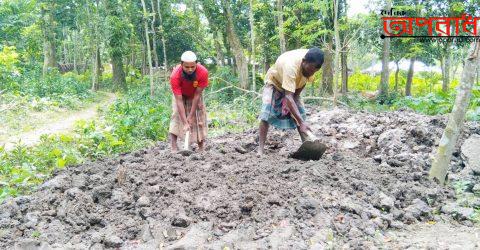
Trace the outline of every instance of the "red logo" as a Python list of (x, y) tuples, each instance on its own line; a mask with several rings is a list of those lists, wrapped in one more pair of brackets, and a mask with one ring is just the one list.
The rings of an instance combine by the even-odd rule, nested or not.
[[(464, 14), (459, 17), (431, 17), (427, 18), (421, 17), (414, 17), (394, 16), (382, 17), (384, 34), (380, 35), (382, 39), (388, 37), (392, 38), (413, 37), (446, 38), (444, 37), (478, 37), (477, 22), (480, 22), (480, 17), (473, 17), (467, 14)], [(418, 35), (420, 33), (425, 34), (426, 30), (428, 35)], [(417, 35), (413, 33), (418, 31)]]

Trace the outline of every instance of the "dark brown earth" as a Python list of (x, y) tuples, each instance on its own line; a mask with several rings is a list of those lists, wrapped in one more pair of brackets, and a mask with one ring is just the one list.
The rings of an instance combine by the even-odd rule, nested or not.
[[(267, 156), (256, 157), (256, 130), (251, 130), (241, 134), (228, 134), (211, 140), (206, 153), (196, 153), (186, 156), (170, 154), (165, 142), (154, 147), (118, 157), (72, 167), (60, 171), (31, 195), (6, 200), (0, 207), (0, 248), (87, 249), (120, 248), (129, 249), (289, 249), (360, 248), (405, 247), (401, 241), (392, 241), (389, 234), (393, 229), (403, 231), (418, 223), (456, 223), (473, 230), (475, 225), (468, 218), (473, 214), (473, 208), (455, 204), (454, 188), (438, 186), (427, 178), (431, 154), (445, 126), (445, 116), (428, 117), (409, 112), (369, 113), (337, 109), (328, 111), (316, 111), (308, 117), (314, 131), (329, 147), (320, 161), (303, 161), (287, 158), (300, 144), (299, 136), (293, 132), (271, 131), (267, 145)], [(451, 166), (456, 177), (478, 182), (479, 177), (464, 171), (460, 153), (457, 149)], [(467, 123), (461, 137), (461, 142), (473, 134), (480, 134), (479, 123)]]

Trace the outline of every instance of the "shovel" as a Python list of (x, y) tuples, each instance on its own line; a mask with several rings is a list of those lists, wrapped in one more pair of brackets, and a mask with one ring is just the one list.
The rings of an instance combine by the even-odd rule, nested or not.
[[(319, 160), (326, 150), (327, 146), (320, 141), (311, 131), (307, 131), (306, 133), (300, 132), (301, 137), (303, 142), (299, 149), (295, 152), (289, 155), (293, 158), (307, 161), (308, 160)], [(293, 115), (291, 116), (299, 126), (298, 122)]]
[[(194, 153), (191, 149), (190, 146), (190, 135), (191, 131), (189, 129), (185, 134), (184, 145), (183, 150), (179, 151), (178, 153), (184, 156), (188, 156)], [(198, 118), (198, 110), (199, 109), (195, 110), (195, 114), (196, 124), (199, 124), (198, 123), (199, 119)], [(198, 137), (199, 131), (198, 126), (196, 125), (196, 127), (195, 125), (197, 137)]]
[(190, 131), (186, 131), (185, 137), (183, 150), (178, 151), (178, 154), (180, 154), (184, 156), (188, 156), (192, 154), (193, 152), (190, 148)]

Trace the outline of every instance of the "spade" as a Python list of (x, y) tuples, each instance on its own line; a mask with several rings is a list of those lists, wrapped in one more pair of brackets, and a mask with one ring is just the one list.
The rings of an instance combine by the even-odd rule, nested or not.
[[(290, 154), (290, 157), (297, 159), (306, 161), (311, 160), (319, 160), (326, 150), (327, 146), (318, 139), (309, 129), (306, 133), (300, 132), (301, 137), (303, 142), (299, 149), (293, 153)], [(292, 116), (297, 123), (298, 126), (298, 123), (293, 115)]]

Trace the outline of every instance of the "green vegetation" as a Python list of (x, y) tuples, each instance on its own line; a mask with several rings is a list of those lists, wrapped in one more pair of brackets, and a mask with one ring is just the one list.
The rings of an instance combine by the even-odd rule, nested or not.
[(454, 188), (456, 194), (457, 202), (461, 205), (465, 207), (470, 207), (474, 209), (473, 213), (469, 219), (474, 222), (476, 223), (480, 223), (480, 208), (479, 204), (475, 204), (475, 202), (480, 195), (480, 194), (476, 193), (476, 194), (469, 192), (467, 190), (472, 188), (476, 183), (471, 182), (471, 181), (460, 180), (452, 183), (452, 187)]
[[(397, 94), (390, 95), (390, 98), (386, 104), (381, 104), (376, 100), (369, 100), (357, 93), (352, 93), (347, 96), (343, 96), (339, 99), (347, 104), (352, 108), (376, 112), (377, 111), (390, 111), (404, 109), (408, 109), (420, 113), (428, 115), (446, 114), (452, 111), (455, 98), (455, 92), (451, 91), (447, 93), (441, 92), (430, 93), (423, 96), (411, 97), (404, 97)], [(466, 119), (470, 121), (480, 121), (480, 88), (477, 86), (473, 93), (467, 114)]]
[[(384, 104), (380, 104), (378, 99), (370, 100), (360, 95), (360, 93), (368, 92), (372, 92), (376, 90), (376, 85), (379, 81), (380, 76), (373, 76), (356, 72), (349, 80), (351, 84), (351, 92), (347, 95), (341, 97), (340, 100), (346, 103), (351, 107), (357, 109), (362, 109), (372, 111), (390, 111), (402, 109), (409, 109), (427, 115), (447, 114), (452, 110), (456, 94), (455, 89), (458, 84), (458, 80), (453, 81), (447, 92), (442, 91), (439, 77), (441, 76), (435, 73), (421, 74), (417, 77), (413, 77), (413, 82), (415, 86), (414, 96), (405, 96), (399, 91), (390, 93), (388, 99)], [(476, 121), (480, 121), (480, 84), (473, 87), (471, 99), (467, 113), (467, 120)], [(404, 79), (405, 72), (401, 72), (400, 76), (398, 88), (403, 90), (404, 86)], [(394, 90), (394, 76), (390, 76), (390, 88)]]
[[(171, 111), (171, 96), (168, 85), (163, 84), (156, 90), (159, 94), (151, 98), (146, 82), (138, 83), (126, 93), (121, 94), (113, 104), (100, 110), (103, 115), (101, 120), (79, 121), (71, 133), (43, 136), (40, 143), (30, 148), (19, 144), (10, 152), (0, 147), (0, 199), (30, 192), (45, 180), (56, 169), (122, 153), (129, 152), (152, 145), (157, 141), (163, 141), (167, 139), (168, 128)], [(242, 95), (240, 90), (234, 89), (223, 89), (227, 86), (221, 81), (215, 81), (213, 76), (205, 97), (210, 123), (210, 135), (212, 136), (231, 131), (238, 132), (251, 127), (256, 121), (259, 99), (253, 100), (247, 95)]]

